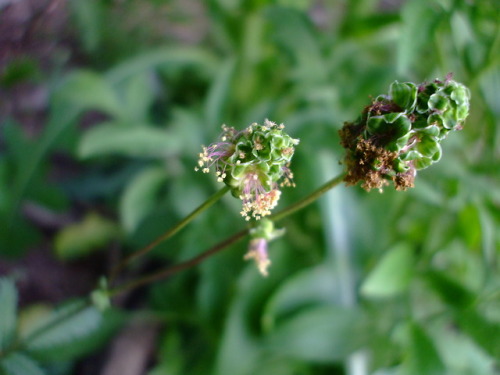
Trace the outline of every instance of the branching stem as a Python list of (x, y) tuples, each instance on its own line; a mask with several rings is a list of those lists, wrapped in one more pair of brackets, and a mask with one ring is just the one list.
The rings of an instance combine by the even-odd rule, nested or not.
[(201, 213), (220, 199), (229, 189), (229, 187), (225, 186), (213, 195), (183, 219), (174, 226), (161, 235), (155, 240), (143, 248), (131, 254), (120, 262), (117, 266), (112, 269), (110, 273), (110, 282), (112, 282), (121, 271), (134, 260), (148, 253), (157, 246), (177, 233)]
[[(162, 279), (196, 265), (200, 263), (207, 258), (218, 253), (249, 234), (251, 228), (247, 228), (235, 234), (195, 257), (191, 259), (167, 268), (131, 281), (110, 291), (111, 296), (117, 295)], [(269, 217), (269, 219), (276, 222), (296, 212), (312, 203), (328, 191), (342, 182), (345, 174), (343, 173), (330, 180), (319, 188), (301, 200), (293, 204), (281, 211)]]

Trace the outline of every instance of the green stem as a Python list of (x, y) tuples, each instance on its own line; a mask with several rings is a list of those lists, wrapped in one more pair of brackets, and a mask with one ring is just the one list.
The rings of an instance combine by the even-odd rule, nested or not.
[[(133, 280), (126, 284), (110, 291), (110, 296), (114, 296), (165, 278), (176, 273), (197, 265), (207, 258), (221, 251), (249, 234), (251, 228), (247, 228), (235, 234), (195, 257), (191, 259), (159, 271), (142, 277), (136, 280)], [(312, 203), (328, 191), (342, 182), (345, 175), (344, 172), (329, 181), (306, 197), (281, 211), (276, 214), (268, 218), (274, 221), (278, 221), (296, 212)]]
[(270, 216), (269, 219), (274, 221), (278, 221), (286, 217), (307, 206), (312, 203), (328, 191), (342, 182), (345, 176), (345, 173), (342, 173), (327, 182), (319, 188), (312, 193), (301, 200), (289, 206), (283, 210), (275, 214)]
[(171, 275), (192, 267), (200, 263), (207, 258), (217, 253), (223, 249), (243, 238), (250, 232), (248, 228), (237, 233), (195, 257), (173, 266), (145, 276), (136, 280), (134, 280), (120, 287), (113, 289), (109, 292), (110, 297), (111, 297), (136, 288), (165, 278)]
[(133, 253), (120, 262), (117, 266), (112, 269), (110, 275), (110, 281), (113, 281), (122, 270), (135, 259), (149, 253), (154, 248), (164, 241), (168, 239), (174, 235), (187, 225), (191, 221), (221, 198), (229, 190), (229, 186), (225, 186), (209, 198), (183, 219), (174, 226), (161, 235), (155, 240), (143, 248)]

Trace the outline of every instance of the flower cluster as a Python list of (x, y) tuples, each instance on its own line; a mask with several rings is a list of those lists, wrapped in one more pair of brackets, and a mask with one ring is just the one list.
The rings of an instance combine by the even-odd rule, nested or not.
[(368, 190), (375, 188), (379, 189), (388, 184), (388, 180), (392, 180), (396, 189), (403, 190), (413, 186), (417, 170), (423, 169), (440, 160), (442, 152), (440, 143), (451, 130), (459, 130), (468, 115), (470, 94), (468, 89), (460, 83), (453, 81), (449, 74), (444, 81), (437, 80), (417, 86), (410, 82), (403, 83), (395, 82), (390, 85), (389, 95), (380, 95), (365, 110), (362, 115), (355, 123), (346, 122), (339, 132), (342, 146), (347, 150), (345, 161), (347, 169), (346, 182), (351, 186), (363, 180), (362, 187)]
[(268, 256), (268, 242), (269, 242), (284, 234), (284, 229), (275, 229), (272, 220), (264, 219), (259, 222), (259, 225), (251, 229), (250, 232), (251, 238), (248, 251), (243, 258), (247, 260), (253, 259), (256, 263), (259, 272), (264, 276), (268, 276), (267, 268), (272, 264)]
[(266, 119), (263, 125), (254, 123), (242, 131), (236, 131), (233, 127), (222, 126), (223, 132), (221, 136), (221, 141), (204, 148), (199, 157), (198, 166), (195, 170), (201, 169), (204, 173), (208, 173), (213, 165), (219, 182), (224, 182), (231, 190), (232, 194), (242, 200), (242, 215), (248, 221), (252, 216), (257, 220), (264, 216), (269, 215), (272, 209), (276, 206), (281, 194), (280, 187), (285, 186), (294, 186), (292, 173), (289, 167), (291, 159), (299, 140), (292, 138), (284, 132), (284, 124), (278, 125)]

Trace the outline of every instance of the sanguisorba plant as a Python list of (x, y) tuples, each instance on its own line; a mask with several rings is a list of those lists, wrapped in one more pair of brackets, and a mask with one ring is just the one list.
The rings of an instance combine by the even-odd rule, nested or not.
[[(129, 256), (116, 267), (110, 279), (111, 284), (117, 275), (137, 257), (146, 255), (155, 246), (171, 237), (229, 191), (242, 201), (242, 216), (250, 223), (246, 229), (237, 233), (190, 260), (111, 288), (105, 280), (100, 285), (83, 304), (66, 314), (58, 321), (70, 326), (92, 304), (100, 310), (107, 309), (110, 296), (156, 281), (193, 266), (247, 235), (251, 236), (249, 249), (244, 258), (255, 260), (260, 273), (266, 277), (270, 263), (267, 251), (269, 242), (282, 234), (283, 230), (275, 230), (274, 223), (306, 206), (343, 181), (348, 185), (355, 185), (361, 182), (364, 190), (381, 189), (392, 181), (396, 189), (405, 190), (413, 186), (417, 171), (426, 168), (440, 160), (442, 155), (441, 142), (452, 131), (461, 129), (469, 111), (470, 92), (465, 86), (455, 81), (449, 75), (444, 79), (421, 84), (393, 82), (387, 95), (377, 96), (355, 122), (346, 122), (339, 132), (342, 146), (347, 150), (344, 162), (346, 171), (326, 183), (299, 201), (277, 213), (271, 214), (279, 199), (282, 186), (295, 186), (290, 166), (295, 148), (300, 142), (284, 132), (285, 127), (267, 120), (261, 125), (255, 123), (241, 131), (224, 125), (220, 141), (202, 149), (197, 169), (207, 173), (213, 169), (219, 182), (225, 186), (164, 234), (144, 248)], [(16, 361), (24, 365), (31, 359), (18, 356), (18, 351), (30, 347), (29, 342), (60, 328), (57, 321), (52, 321), (27, 338), (16, 337), (11, 326), (7, 331), (0, 326), (0, 368), (6, 368)], [(10, 310), (15, 308), (14, 292), (4, 293), (0, 293), (0, 300), (10, 298)]]

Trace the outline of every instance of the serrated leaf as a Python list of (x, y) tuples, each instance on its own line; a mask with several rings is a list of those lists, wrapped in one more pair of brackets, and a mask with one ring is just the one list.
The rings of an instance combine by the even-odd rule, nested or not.
[(17, 353), (13, 353), (0, 360), (0, 367), (5, 373), (5, 375), (44, 375), (45, 373), (34, 360), (27, 356), (23, 354)]
[(397, 244), (387, 252), (366, 278), (361, 287), (361, 294), (367, 297), (374, 298), (386, 298), (395, 296), (405, 291), (408, 287), (413, 274), (413, 255), (411, 247), (405, 243)]
[(330, 363), (345, 359), (348, 355), (361, 346), (367, 335), (362, 317), (358, 310), (334, 306), (323, 306), (307, 309), (278, 325), (274, 331), (270, 333), (267, 339), (267, 344), (270, 350), (276, 353), (307, 361), (323, 363)]
[(75, 340), (81, 339), (89, 335), (99, 329), (102, 319), (102, 314), (93, 306), (88, 306), (87, 306), (84, 300), (72, 302), (57, 309), (39, 323), (26, 337), (26, 350), (34, 352), (64, 345)]
[(86, 255), (92, 251), (98, 249), (119, 236), (120, 232), (117, 224), (94, 213), (90, 213), (86, 215), (82, 221), (68, 226), (58, 232), (55, 238), (55, 250), (59, 259), (68, 260), (79, 258)]
[(166, 178), (166, 173), (164, 168), (154, 167), (145, 170), (138, 174), (127, 186), (120, 202), (120, 216), (122, 224), (128, 232), (133, 232), (144, 217), (154, 208), (156, 200), (156, 194), (158, 190), (164, 182)]
[(15, 333), (17, 317), (16, 317), (18, 294), (14, 284), (9, 278), (0, 278), (0, 350), (7, 347), (11, 341)]
[(113, 123), (110, 123), (102, 125), (96, 126), (84, 134), (78, 148), (78, 153), (81, 158), (87, 158), (113, 154), (118, 154), (123, 156), (140, 157), (162, 157), (174, 154), (180, 151), (182, 144), (178, 138), (164, 130), (147, 126), (128, 127)]

